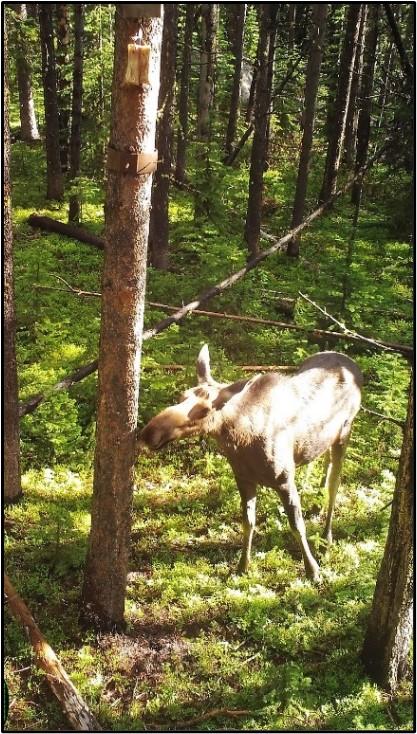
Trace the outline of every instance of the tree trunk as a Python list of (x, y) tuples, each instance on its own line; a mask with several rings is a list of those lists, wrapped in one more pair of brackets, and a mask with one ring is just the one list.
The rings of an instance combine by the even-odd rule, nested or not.
[(277, 27), (279, 23), (279, 14), (280, 16), (279, 4), (276, 4), (277, 8), (274, 21), (271, 25), (268, 42), (269, 47), (268, 50), (267, 85), (267, 93), (269, 97), (269, 102), (267, 114), (266, 139), (265, 142), (265, 154), (264, 171), (268, 170), (269, 166), (269, 154), (271, 123), (272, 99), (272, 90), (274, 77), (275, 57), (276, 50), (275, 46), (277, 34)]
[(198, 146), (196, 157), (197, 178), (199, 183), (198, 191), (195, 197), (195, 209), (194, 213), (195, 219), (209, 213), (210, 205), (210, 181), (211, 177), (210, 162), (211, 112), (213, 107), (215, 91), (215, 79), (218, 15), (218, 4), (202, 3), (201, 8), (201, 38), (200, 71), (197, 112), (197, 130)]
[[(249, 97), (246, 110), (246, 116), (245, 118), (247, 123), (252, 123), (253, 119), (255, 101), (256, 89), (257, 78), (259, 70), (258, 67), (258, 61), (260, 54), (260, 50), (261, 38), (258, 34), (258, 40), (257, 45), (256, 56), (255, 61), (253, 65), (252, 78), (249, 93)], [(255, 8), (257, 19), (258, 25), (260, 28), (260, 3), (256, 3), (253, 7)]]
[[(327, 3), (315, 3), (313, 7), (313, 15), (310, 52), (306, 72), (304, 113), (303, 117), (304, 125), (299, 164), (292, 220), (292, 228), (303, 222), (308, 182), (309, 169), (314, 130), (316, 103), (326, 26), (327, 12)], [(299, 238), (294, 238), (288, 245), (287, 254), (293, 256), (299, 256)]]
[(355, 57), (354, 68), (347, 115), (344, 148), (344, 161), (350, 169), (355, 158), (358, 120), (358, 95), (362, 78), (363, 60), (364, 43), (368, 9), (368, 4), (364, 4), (362, 8), (358, 41)]
[(393, 693), (406, 673), (408, 666), (407, 661), (413, 629), (412, 611), (413, 597), (413, 557), (414, 499), (415, 495), (414, 474), (414, 442), (413, 425), (414, 411), (413, 376), (411, 376), (407, 421), (396, 484), (386, 546), (375, 589), (371, 613), (368, 623), (362, 654), (364, 664), (370, 676), (379, 684)]
[(337, 179), (343, 147), (348, 107), (353, 74), (353, 70), (360, 25), (361, 3), (353, 3), (347, 6), (347, 23), (341, 59), (340, 72), (335, 107), (335, 118), (334, 129), (329, 142), (326, 159), (324, 176), (319, 201), (323, 202), (333, 195), (337, 187)]
[(233, 6), (233, 23), (235, 30), (232, 51), (234, 58), (234, 68), (232, 89), (231, 93), (229, 114), (225, 145), (225, 151), (227, 155), (230, 155), (236, 134), (239, 111), (241, 74), (242, 68), (244, 35), (246, 12), (246, 3), (239, 3)]
[(292, 53), (294, 49), (295, 28), (296, 12), (296, 2), (288, 3), (288, 48), (290, 53)]
[[(379, 11), (378, 4), (371, 3), (368, 12), (365, 44), (364, 61), (360, 92), (360, 106), (358, 120), (357, 141), (357, 145), (355, 165), (355, 172), (357, 172), (365, 165), (368, 152), (371, 124), (372, 95), (373, 89), (375, 63), (378, 38), (378, 21)], [(362, 186), (362, 181), (358, 180), (354, 185), (352, 189), (352, 204), (360, 205)]]
[[(79, 2), (74, 4), (74, 46), (73, 79), (70, 144), (69, 169), (69, 180), (72, 181), (78, 177), (80, 170), (81, 144), (82, 103), (83, 99), (83, 45), (84, 23), (84, 4)], [(80, 198), (78, 193), (74, 193), (70, 195), (69, 210), (69, 222), (78, 224), (80, 217)]]
[(4, 97), (3, 101), (4, 153), (3, 186), (3, 214), (4, 228), (3, 235), (4, 257), (4, 299), (3, 303), (4, 315), (4, 453), (4, 499), (6, 503), (16, 502), (22, 494), (20, 468), (20, 442), (17, 367), (16, 356), (16, 321), (14, 297), (13, 256), (13, 233), (12, 228), (11, 203), (10, 159), (11, 155), (9, 117), (8, 59), (7, 52), (7, 33), (5, 27), (3, 36), (4, 48)]
[(161, 68), (165, 71), (161, 76), (158, 105), (157, 146), (159, 163), (154, 177), (152, 197), (149, 236), (150, 264), (157, 268), (167, 270), (169, 262), (169, 193), (172, 158), (173, 132), (173, 108), (175, 91), (177, 31), (177, 4), (168, 3), (165, 8), (161, 55)]
[(179, 123), (177, 137), (177, 150), (175, 176), (176, 181), (182, 183), (186, 183), (186, 154), (188, 142), (189, 100), (192, 42), (194, 26), (195, 3), (186, 3), (186, 9), (183, 52), (182, 55), (182, 65), (180, 81), (180, 88), (178, 104), (178, 113)]
[(26, 4), (12, 4), (16, 11), (17, 32), (16, 45), (16, 69), (19, 97), (19, 107), (21, 131), (21, 139), (26, 142), (33, 143), (40, 140), (36, 117), (35, 109), (32, 90), (31, 71), (31, 65), (29, 61), (29, 54), (27, 34), (26, 30), (27, 12)]
[(215, 88), (215, 67), (216, 37), (218, 13), (218, 6), (214, 3), (203, 3), (201, 9), (201, 33), (202, 37), (200, 59), (200, 73), (198, 97), (197, 137), (201, 140), (208, 140), (210, 131), (210, 110), (213, 104)]
[(64, 192), (64, 184), (61, 166), (60, 155), (59, 111), (57, 93), (57, 82), (53, 33), (52, 10), (51, 3), (39, 3), (39, 17), (40, 37), (42, 56), (42, 71), (44, 94), (45, 120), (46, 157), (47, 163), (47, 198), (60, 200)]
[(56, 9), (55, 13), (56, 17), (57, 41), (56, 52), (57, 88), (59, 115), (60, 145), (60, 153), (61, 167), (63, 172), (68, 171), (69, 141), (69, 129), (71, 102), (71, 80), (69, 51), (70, 39), (70, 28), (68, 12), (68, 4), (64, 3), (56, 3)]
[[(112, 99), (112, 115), (108, 165), (108, 178), (106, 199), (105, 252), (102, 280), (102, 308), (99, 359), (99, 375), (91, 532), (88, 547), (83, 590), (83, 618), (104, 629), (123, 624), (131, 525), (131, 509), (133, 492), (136, 434), (149, 222), (152, 176), (148, 173), (137, 174), (126, 172), (125, 154), (146, 154), (154, 152), (159, 83), (160, 51), (163, 20), (154, 18), (136, 19), (126, 18), (124, 14), (129, 6), (119, 2), (116, 6), (115, 47)], [(138, 32), (141, 27), (143, 45), (150, 47), (149, 84), (137, 86), (125, 83), (128, 45)], [(134, 170), (141, 170), (142, 162), (135, 159)]]
[(250, 256), (255, 256), (258, 252), (260, 233), (264, 167), (265, 169), (268, 115), (271, 98), (271, 90), (268, 86), (268, 70), (269, 48), (271, 36), (271, 31), (275, 24), (277, 8), (272, 4), (263, 2), (260, 6), (260, 39), (258, 47), (259, 55), (257, 61), (258, 70), (256, 86), (254, 120), (254, 136), (252, 145), (248, 201), (244, 235)]

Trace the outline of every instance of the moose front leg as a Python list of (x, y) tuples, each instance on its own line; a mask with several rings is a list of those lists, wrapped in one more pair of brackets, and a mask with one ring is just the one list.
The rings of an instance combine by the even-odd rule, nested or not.
[(250, 563), (250, 559), (252, 542), (256, 521), (256, 484), (246, 479), (243, 479), (236, 476), (236, 480), (241, 499), (243, 532), (243, 542), (242, 553), (237, 570), (237, 574), (243, 574), (247, 572)]
[(307, 541), (306, 530), (301, 508), (299, 497), (294, 480), (289, 478), (283, 486), (282, 484), (278, 491), (288, 518), (291, 530), (301, 547), (305, 567), (306, 575), (314, 581), (318, 581), (320, 577), (320, 570), (318, 565), (312, 554)]

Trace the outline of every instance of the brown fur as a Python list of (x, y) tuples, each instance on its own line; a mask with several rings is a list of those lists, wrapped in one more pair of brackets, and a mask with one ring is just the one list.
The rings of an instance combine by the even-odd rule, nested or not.
[(331, 457), (326, 483), (329, 496), (329, 504), (325, 532), (327, 539), (331, 541), (331, 526), (336, 492), (340, 481), (340, 471), (353, 420), (360, 407), (362, 380), (361, 371), (350, 358), (335, 352), (323, 352), (306, 359), (294, 375), (271, 373), (230, 384), (217, 383), (211, 376), (208, 350), (206, 346), (200, 352), (197, 362), (198, 387), (186, 391), (177, 405), (165, 409), (144, 427), (138, 438), (138, 448), (158, 449), (173, 440), (187, 436), (207, 434), (214, 436), (232, 467), (241, 496), (243, 513), (244, 545), (239, 569), (244, 572), (249, 564), (251, 544), (255, 523), (256, 485), (262, 484), (278, 491), (288, 515), (291, 528), (300, 542), (307, 574), (314, 578), (318, 578), (318, 566), (309, 548), (294, 475), (296, 466), (308, 463), (330, 449)]

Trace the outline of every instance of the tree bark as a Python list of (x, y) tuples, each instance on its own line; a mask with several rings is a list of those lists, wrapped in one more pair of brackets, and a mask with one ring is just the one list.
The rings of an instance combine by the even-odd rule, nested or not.
[(29, 60), (29, 54), (27, 34), (26, 30), (27, 12), (26, 4), (16, 4), (12, 6), (16, 11), (17, 36), (16, 41), (16, 69), (19, 98), (19, 109), (21, 129), (21, 138), (24, 142), (33, 143), (40, 140), (36, 117), (35, 108), (32, 90), (31, 67)]
[(358, 41), (355, 58), (352, 82), (347, 115), (344, 148), (344, 161), (350, 169), (355, 158), (357, 133), (359, 108), (358, 107), (358, 97), (362, 76), (364, 43), (368, 9), (368, 4), (364, 4), (362, 8)]
[(46, 674), (46, 678), (54, 694), (58, 700), (69, 723), (77, 731), (102, 731), (101, 727), (71, 681), (61, 663), (40, 630), (28, 608), (5, 573), (4, 578), (4, 589), (7, 596), (8, 607), (13, 617), (22, 624), (35, 654), (36, 663)]
[(227, 155), (230, 155), (236, 134), (237, 124), (239, 112), (241, 73), (242, 69), (244, 34), (246, 13), (246, 3), (237, 3), (233, 8), (232, 20), (235, 31), (233, 41), (232, 51), (234, 58), (234, 69), (228, 121), (225, 145), (225, 151)]
[(153, 184), (149, 236), (150, 264), (159, 269), (166, 270), (169, 264), (169, 194), (172, 160), (173, 130), (173, 109), (175, 90), (177, 38), (177, 4), (168, 3), (165, 8), (161, 55), (161, 68), (165, 71), (161, 76), (158, 105), (157, 146), (159, 163), (154, 178)]
[(42, 71), (44, 95), (46, 156), (47, 166), (47, 191), (46, 195), (48, 199), (60, 200), (64, 192), (64, 184), (61, 166), (60, 153), (59, 111), (57, 93), (57, 82), (53, 33), (52, 10), (50, 3), (39, 3), (39, 21), (42, 58)]
[(290, 53), (292, 53), (294, 49), (295, 28), (296, 12), (296, 3), (291, 1), (288, 5), (288, 48)]
[(414, 437), (413, 428), (414, 408), (413, 377), (411, 375), (407, 420), (395, 490), (387, 540), (374, 594), (371, 614), (369, 619), (362, 652), (362, 658), (369, 675), (380, 685), (394, 692), (409, 667), (407, 661), (413, 629), (412, 611), (413, 599), (413, 576), (414, 502)]
[[(327, 3), (313, 4), (313, 15), (310, 52), (306, 72), (304, 113), (303, 117), (304, 125), (299, 164), (292, 220), (292, 227), (296, 226), (302, 222), (304, 215), (311, 153), (313, 138), (315, 119), (316, 101), (319, 82), (324, 40), (326, 28), (327, 8)], [(299, 256), (299, 238), (295, 238), (288, 244), (287, 254), (293, 256)]]
[[(72, 181), (78, 177), (80, 171), (81, 149), (81, 133), (82, 113), (83, 91), (83, 50), (84, 18), (84, 4), (77, 1), (74, 5), (74, 46), (73, 79), (70, 144), (69, 157), (69, 180)], [(69, 210), (69, 222), (78, 224), (80, 217), (80, 198), (78, 193), (74, 193), (70, 195)]]
[(184, 41), (182, 57), (182, 64), (180, 82), (180, 89), (178, 103), (178, 112), (179, 122), (177, 136), (177, 150), (175, 176), (176, 181), (182, 183), (186, 183), (186, 154), (188, 142), (189, 112), (189, 94), (190, 84), (191, 62), (192, 40), (194, 27), (195, 3), (186, 3), (186, 10), (184, 36)]
[[(123, 625), (124, 609), (130, 540), (137, 417), (149, 222), (152, 176), (147, 174), (136, 175), (124, 172), (123, 159), (119, 170), (109, 169), (106, 198), (105, 253), (102, 280), (102, 308), (99, 359), (99, 375), (91, 530), (89, 539), (83, 590), (83, 618), (104, 629)], [(110, 149), (147, 154), (154, 151), (159, 84), (160, 51), (162, 32), (162, 19), (148, 18), (140, 21), (124, 17), (125, 4), (116, 4), (115, 42)], [(128, 45), (138, 32), (141, 26), (143, 44), (150, 47), (149, 84), (137, 86), (124, 84)]]
[(249, 191), (244, 237), (250, 256), (256, 256), (258, 252), (260, 234), (263, 185), (263, 178), (266, 156), (268, 114), (271, 98), (271, 90), (268, 84), (268, 64), (271, 33), (275, 23), (277, 9), (274, 4), (266, 3), (260, 3), (260, 32), (258, 48), (259, 55), (257, 61), (258, 72), (256, 86), (254, 120), (254, 133), (251, 156)]
[(335, 118), (334, 129), (330, 139), (327, 152), (323, 182), (320, 195), (319, 202), (325, 201), (336, 191), (338, 174), (343, 146), (345, 132), (347, 113), (352, 82), (354, 61), (355, 57), (360, 25), (361, 3), (353, 3), (347, 6), (347, 23), (341, 59), (340, 72), (335, 107)]
[(7, 33), (4, 27), (4, 105), (3, 109), (4, 145), (3, 194), (3, 212), (4, 230), (3, 234), (4, 250), (4, 299), (3, 304), (4, 324), (4, 499), (6, 503), (16, 502), (22, 496), (20, 466), (20, 447), (18, 385), (16, 354), (16, 320), (14, 296), (13, 251), (13, 237), (11, 207), (11, 195), (10, 162), (11, 153), (9, 119), (8, 57), (7, 52)]
[[(378, 4), (370, 3), (368, 13), (366, 33), (363, 70), (360, 91), (360, 106), (358, 119), (357, 140), (357, 145), (355, 165), (355, 171), (357, 171), (365, 165), (368, 153), (371, 124), (372, 98), (376, 53), (378, 38), (378, 23), (379, 11)], [(362, 181), (358, 180), (354, 185), (352, 189), (352, 203), (360, 207), (362, 187)]]
[(202, 38), (200, 58), (200, 74), (198, 94), (197, 119), (197, 137), (201, 140), (205, 141), (209, 138), (210, 128), (210, 110), (213, 104), (215, 89), (215, 62), (218, 7), (216, 3), (203, 3), (201, 7), (201, 30)]
[(71, 102), (71, 80), (69, 51), (70, 39), (70, 27), (67, 3), (56, 3), (55, 9), (57, 36), (56, 53), (57, 89), (59, 116), (60, 152), (61, 168), (64, 173), (68, 170), (69, 144), (69, 129)]

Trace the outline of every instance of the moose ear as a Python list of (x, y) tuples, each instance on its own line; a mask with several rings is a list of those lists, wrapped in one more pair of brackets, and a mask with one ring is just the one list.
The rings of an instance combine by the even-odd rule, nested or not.
[(253, 378), (239, 380), (226, 386), (220, 390), (216, 398), (213, 402), (213, 407), (217, 410), (222, 409), (227, 402), (233, 397), (239, 393), (240, 393), (252, 382)]
[(210, 361), (208, 346), (209, 345), (205, 344), (200, 351), (197, 359), (196, 368), (198, 380), (198, 384), (211, 382)]
[(192, 421), (202, 420), (211, 410), (211, 406), (205, 400), (204, 403), (199, 403), (195, 404), (188, 414), (188, 418)]

